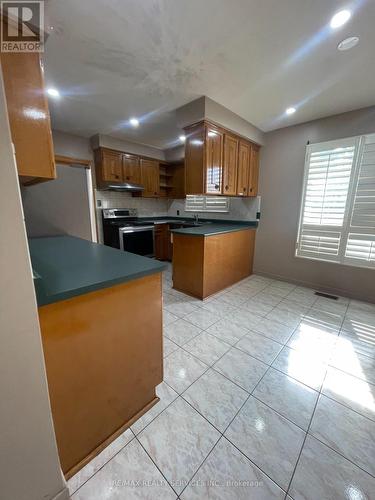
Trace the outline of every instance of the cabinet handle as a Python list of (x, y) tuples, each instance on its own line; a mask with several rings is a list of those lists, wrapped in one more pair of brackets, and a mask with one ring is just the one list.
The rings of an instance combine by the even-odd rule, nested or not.
[(246, 192), (247, 190), (246, 186), (245, 188), (244, 186), (243, 191)]
[(114, 176), (116, 177), (114, 178), (119, 179), (119, 176), (117, 175)]
[(227, 184), (225, 187), (225, 190), (228, 190), (229, 188), (229, 186)]
[(253, 190), (253, 188), (250, 188), (250, 192), (254, 191)]
[(130, 177), (128, 176), (127, 175), (126, 180), (130, 180)]
[(214, 187), (216, 188), (214, 189), (219, 189), (219, 185), (217, 184), (216, 183)]

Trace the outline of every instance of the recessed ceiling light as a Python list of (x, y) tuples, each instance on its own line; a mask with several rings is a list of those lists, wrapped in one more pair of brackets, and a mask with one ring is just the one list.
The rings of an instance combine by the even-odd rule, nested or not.
[(359, 37), (355, 36), (351, 37), (349, 37), (340, 42), (337, 47), (339, 51), (345, 51), (350, 49), (357, 45), (359, 41)]
[(57, 89), (53, 88), (48, 88), (47, 91), (48, 95), (52, 97), (56, 98), (60, 97), (60, 93)]
[(140, 124), (138, 119), (136, 118), (130, 118), (129, 123), (135, 128), (139, 126), (139, 124)]
[(180, 142), (183, 142), (181, 143), (185, 142), (186, 138), (186, 136), (184, 135), (180, 135), (179, 138)]
[(50, 31), (53, 31), (54, 30), (54, 26), (50, 25), (52, 26), (49, 26)]
[(331, 28), (335, 29), (336, 28), (340, 27), (346, 23), (350, 18), (352, 13), (348, 10), (343, 10), (338, 12), (332, 17), (330, 24)]
[(296, 112), (296, 108), (294, 107), (291, 107), (287, 108), (285, 112), (286, 112), (287, 115), (291, 115), (295, 113)]

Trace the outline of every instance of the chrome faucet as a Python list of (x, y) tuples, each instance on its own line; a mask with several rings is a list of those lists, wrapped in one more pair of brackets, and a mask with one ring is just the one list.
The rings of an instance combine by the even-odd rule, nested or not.
[(199, 222), (199, 215), (197, 214), (195, 214), (194, 217), (195, 224), (198, 224)]

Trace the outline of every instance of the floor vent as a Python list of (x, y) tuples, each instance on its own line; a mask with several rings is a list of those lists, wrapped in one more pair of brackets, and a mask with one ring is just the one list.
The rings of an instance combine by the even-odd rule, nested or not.
[(338, 297), (330, 294), (328, 294), (321, 292), (315, 292), (315, 295), (326, 298), (334, 300), (338, 300)]

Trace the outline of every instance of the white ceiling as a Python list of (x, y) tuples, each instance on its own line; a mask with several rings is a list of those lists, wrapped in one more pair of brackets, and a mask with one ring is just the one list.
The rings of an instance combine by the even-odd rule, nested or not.
[[(46, 44), (45, 61), (47, 84), (58, 88), (63, 95), (59, 101), (50, 101), (53, 128), (84, 136), (102, 133), (164, 148), (176, 145), (179, 134), (174, 109), (202, 95), (208, 96), (265, 131), (375, 104), (375, 0), (83, 0), (49, 0), (47, 6), (48, 24), (55, 26)], [(352, 9), (353, 16), (346, 25), (334, 31), (328, 27), (332, 14), (344, 8)], [(353, 35), (360, 36), (359, 45), (348, 52), (338, 52), (336, 48), (340, 40)], [(131, 129), (127, 123), (130, 116), (140, 117), (142, 122), (138, 130)], [(298, 107), (294, 116), (285, 117), (284, 111), (289, 106)]]

